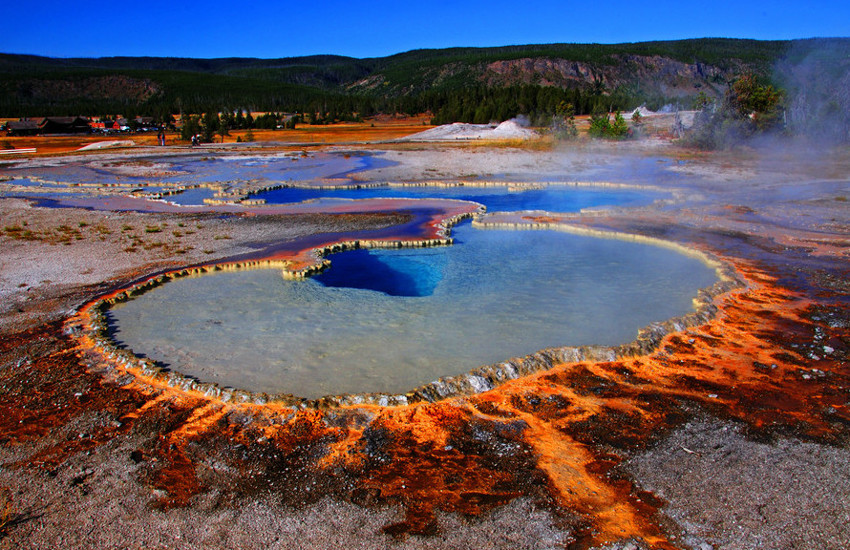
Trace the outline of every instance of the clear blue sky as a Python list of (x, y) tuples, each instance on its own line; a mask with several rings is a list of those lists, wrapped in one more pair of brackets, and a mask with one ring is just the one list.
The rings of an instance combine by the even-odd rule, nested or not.
[(37, 54), (58, 57), (142, 56), (213, 57), (239, 56), (269, 58), (319, 54), (336, 54), (357, 57), (383, 56), (419, 48), (439, 48), (457, 46), (495, 46), (537, 43), (611, 43), (707, 37), (774, 39), (850, 36), (850, 0), (745, 0), (683, 1), (505, 0), (407, 1), (403, 0), (339, 1), (208, 0), (204, 2), (96, 0), (1, 0), (0, 5), (0, 52)]

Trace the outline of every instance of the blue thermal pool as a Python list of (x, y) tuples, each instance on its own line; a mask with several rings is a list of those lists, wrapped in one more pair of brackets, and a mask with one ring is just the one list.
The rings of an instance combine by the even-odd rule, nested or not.
[[(205, 199), (213, 199), (217, 186), (242, 188), (247, 181), (258, 187), (285, 187), (258, 193), (251, 198), (266, 200), (270, 204), (287, 204), (315, 201), (330, 205), (354, 199), (393, 198), (443, 198), (474, 201), (484, 205), (491, 212), (527, 210), (542, 210), (559, 213), (604, 206), (636, 206), (648, 204), (670, 194), (652, 190), (623, 187), (596, 188), (534, 181), (522, 190), (505, 185), (482, 187), (467, 185), (449, 187), (384, 185), (370, 188), (375, 182), (366, 181), (361, 189), (344, 189), (327, 183), (331, 181), (343, 186), (357, 183), (352, 178), (353, 174), (393, 164), (379, 156), (364, 154), (320, 153), (304, 156), (297, 154), (256, 154), (207, 155), (199, 151), (193, 154), (156, 157), (132, 160), (63, 163), (33, 168), (0, 169), (0, 175), (18, 176), (17, 185), (31, 188), (27, 192), (48, 197), (62, 191), (80, 191), (86, 188), (66, 187), (77, 183), (120, 186), (112, 190), (121, 193), (137, 190), (152, 193), (181, 190), (177, 193), (167, 195), (166, 200), (180, 205), (203, 205)], [(642, 167), (632, 167), (641, 181), (653, 181), (660, 176)], [(580, 175), (564, 173), (549, 178), (571, 179)]]
[(471, 186), (436, 187), (432, 186), (387, 186), (356, 189), (291, 187), (259, 193), (254, 198), (264, 199), (270, 204), (282, 204), (297, 203), (309, 200), (320, 200), (330, 203), (336, 200), (383, 198), (441, 198), (473, 201), (484, 205), (488, 212), (539, 210), (558, 213), (579, 211), (586, 208), (605, 206), (636, 206), (648, 204), (657, 199), (668, 196), (664, 193), (634, 188), (579, 187), (561, 184), (552, 184), (541, 187), (535, 186), (521, 191), (505, 186), (475, 187)]
[(284, 280), (277, 269), (217, 273), (175, 280), (109, 310), (108, 317), (114, 339), (138, 353), (202, 381), (268, 393), (289, 393), (308, 398), (345, 393), (402, 392), (437, 379), (547, 348), (568, 345), (613, 345), (633, 340), (641, 326), (690, 312), (698, 290), (716, 282), (716, 272), (701, 261), (666, 248), (633, 242), (574, 235), (558, 231), (477, 229), (466, 223), (454, 229), (456, 245), (426, 249), (357, 250), (331, 255), (332, 267), (321, 275), (302, 281)]

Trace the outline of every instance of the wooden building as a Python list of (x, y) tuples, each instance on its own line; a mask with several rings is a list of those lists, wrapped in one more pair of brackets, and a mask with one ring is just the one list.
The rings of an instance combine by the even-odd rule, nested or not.
[(39, 124), (40, 133), (45, 134), (67, 134), (90, 133), (91, 130), (90, 121), (86, 118), (79, 116), (75, 117), (45, 117)]
[(33, 120), (24, 119), (24, 120), (6, 122), (5, 128), (8, 136), (30, 136), (40, 134), (39, 124), (39, 120)]

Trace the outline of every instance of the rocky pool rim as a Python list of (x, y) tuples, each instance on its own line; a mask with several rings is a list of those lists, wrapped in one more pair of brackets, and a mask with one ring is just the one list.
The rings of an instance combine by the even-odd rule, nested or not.
[[(560, 364), (588, 361), (609, 362), (628, 357), (647, 355), (655, 350), (666, 335), (704, 324), (714, 318), (718, 310), (714, 302), (717, 297), (748, 286), (734, 266), (713, 254), (678, 242), (632, 233), (595, 229), (559, 221), (530, 221), (521, 217), (514, 222), (488, 222), (482, 214), (465, 213), (444, 219), (435, 238), (396, 240), (357, 240), (339, 241), (309, 250), (316, 262), (299, 269), (291, 269), (293, 259), (255, 259), (240, 261), (224, 261), (178, 268), (149, 275), (88, 301), (65, 324), (65, 331), (81, 341), (88, 340), (93, 350), (104, 358), (106, 364), (122, 373), (132, 376), (132, 381), (118, 375), (119, 384), (126, 385), (134, 380), (146, 385), (164, 385), (170, 388), (226, 403), (273, 404), (294, 408), (328, 409), (366, 405), (387, 407), (437, 401), (489, 391), (513, 380), (551, 369)], [(302, 279), (318, 273), (330, 266), (327, 255), (353, 249), (384, 248), (415, 248), (452, 245), (453, 239), (448, 235), (452, 226), (471, 217), (475, 227), (521, 230), (553, 230), (594, 237), (633, 241), (667, 248), (698, 259), (715, 270), (718, 280), (710, 286), (699, 289), (693, 299), (694, 311), (639, 328), (635, 340), (615, 346), (566, 346), (546, 348), (524, 356), (508, 358), (497, 363), (479, 366), (461, 374), (443, 377), (401, 393), (342, 393), (311, 399), (288, 393), (255, 392), (207, 382), (163, 366), (154, 360), (136, 355), (131, 349), (123, 347), (111, 336), (105, 312), (115, 304), (134, 298), (174, 279), (213, 272), (265, 268), (281, 269), (284, 279)]]

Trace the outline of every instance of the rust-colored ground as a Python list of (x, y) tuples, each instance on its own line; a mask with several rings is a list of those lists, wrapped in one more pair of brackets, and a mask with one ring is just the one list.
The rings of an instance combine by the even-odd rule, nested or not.
[[(399, 117), (380, 116), (358, 123), (342, 123), (327, 125), (298, 125), (295, 129), (283, 130), (252, 130), (253, 138), (257, 143), (280, 142), (296, 145), (317, 144), (326, 145), (342, 143), (371, 143), (401, 138), (430, 128), (430, 117), (426, 115), (409, 117)], [(158, 146), (156, 131), (147, 133), (104, 135), (81, 135), (0, 137), (0, 149), (16, 149), (37, 148), (36, 155), (50, 155), (74, 152), (86, 145), (107, 141), (131, 140), (138, 146)], [(172, 146), (187, 146), (191, 144), (180, 140), (179, 132), (167, 132), (165, 151)], [(246, 141), (247, 130), (231, 130), (229, 136), (224, 137), (224, 143), (235, 143), (239, 139)], [(19, 158), (33, 155), (29, 154), (10, 154), (3, 157), (12, 158)], [(214, 143), (221, 143), (221, 136), (216, 135)]]
[[(678, 548), (657, 512), (663, 501), (637, 488), (616, 469), (628, 453), (644, 447), (700, 411), (745, 423), (754, 437), (769, 438), (783, 433), (830, 443), (845, 440), (850, 426), (850, 379), (846, 367), (850, 334), (850, 306), (829, 281), (848, 275), (844, 262), (821, 260), (816, 269), (800, 269), (772, 260), (741, 236), (715, 235), (700, 245), (719, 253), (736, 268), (748, 287), (717, 298), (720, 315), (703, 326), (668, 335), (652, 354), (610, 362), (566, 364), (504, 385), (487, 393), (404, 407), (367, 406), (325, 410), (295, 410), (276, 404), (227, 404), (196, 393), (178, 391), (155, 381), (124, 375), (55, 322), (2, 337), (0, 359), (17, 367), (0, 370), (0, 432), (4, 446), (41, 442), (36, 452), (12, 467), (53, 472), (65, 461), (133, 432), (151, 434), (151, 443), (133, 452), (131, 459), (144, 465), (142, 481), (158, 493), (152, 505), (164, 509), (187, 506), (195, 496), (214, 489), (239, 497), (272, 491), (299, 507), (328, 495), (366, 507), (398, 502), (407, 511), (402, 521), (385, 525), (385, 532), (397, 537), (436, 534), (439, 511), (475, 516), (523, 495), (554, 511), (573, 536), (572, 548), (581, 548), (632, 537), (656, 548)], [(114, 422), (74, 438), (51, 439), (49, 435), (83, 414), (107, 414)]]

